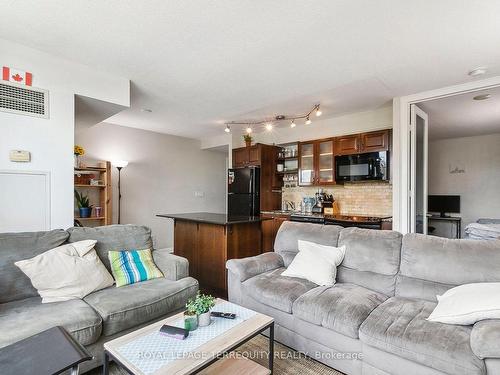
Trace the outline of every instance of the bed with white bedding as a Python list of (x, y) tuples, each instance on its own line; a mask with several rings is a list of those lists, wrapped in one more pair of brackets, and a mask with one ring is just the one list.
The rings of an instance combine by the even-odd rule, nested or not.
[(500, 239), (500, 219), (479, 219), (476, 223), (472, 223), (468, 225), (465, 229), (465, 234), (467, 239), (485, 240), (491, 240)]

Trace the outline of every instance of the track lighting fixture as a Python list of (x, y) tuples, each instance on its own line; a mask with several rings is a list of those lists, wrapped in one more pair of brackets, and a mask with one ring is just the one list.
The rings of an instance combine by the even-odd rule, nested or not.
[(318, 117), (322, 115), (322, 112), (320, 108), (320, 107), (319, 103), (316, 107), (316, 109), (315, 113), (317, 117)]
[(319, 104), (315, 104), (307, 113), (295, 115), (291, 115), (279, 114), (272, 117), (272, 120), (269, 116), (266, 120), (246, 121), (232, 121), (225, 124), (226, 128), (224, 129), (227, 134), (231, 132), (230, 126), (237, 125), (244, 125), (246, 128), (246, 133), (249, 134), (253, 132), (253, 127), (257, 127), (258, 130), (263, 128), (267, 131), (271, 131), (274, 129), (275, 125), (279, 125), (282, 121), (290, 121), (290, 127), (295, 129), (296, 125), (296, 120), (301, 119), (305, 119), (305, 124), (308, 125), (312, 123), (310, 116), (314, 112), (317, 117), (321, 116), (322, 112)]

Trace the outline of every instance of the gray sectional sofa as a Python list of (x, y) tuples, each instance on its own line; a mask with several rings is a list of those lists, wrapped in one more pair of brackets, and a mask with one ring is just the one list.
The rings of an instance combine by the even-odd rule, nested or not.
[(82, 364), (81, 369), (85, 371), (102, 364), (103, 343), (177, 312), (185, 306), (186, 301), (196, 295), (198, 288), (198, 281), (188, 276), (188, 260), (163, 251), (153, 251), (154, 260), (163, 273), (165, 277), (117, 288), (113, 286), (93, 293), (80, 300), (42, 304), (41, 299), (29, 280), (13, 263), (19, 260), (27, 259), (68, 242), (74, 242), (86, 239), (97, 239), (96, 250), (100, 258), (109, 270), (108, 251), (112, 250), (152, 248), (151, 232), (147, 227), (128, 225), (114, 225), (96, 228), (72, 228), (68, 230), (56, 230), (44, 232), (6, 233), (0, 234), (0, 348), (57, 325), (62, 325), (94, 356), (94, 360)]
[[(500, 374), (500, 320), (481, 321), (472, 326), (460, 326), (429, 322), (427, 318), (437, 304), (436, 296), (457, 285), (476, 282), (500, 282), (500, 241), (451, 240), (415, 234), (402, 235), (393, 231), (381, 231), (304, 223), (284, 222), (277, 235), (274, 251), (254, 257), (227, 261), (229, 300), (274, 317), (276, 322), (275, 339), (347, 374), (402, 374), (406, 375), (469, 374)], [(282, 272), (291, 262), (297, 252), (298, 238), (332, 246), (347, 245), (344, 262), (338, 267), (337, 284), (332, 287), (318, 286), (303, 279), (280, 276)]]

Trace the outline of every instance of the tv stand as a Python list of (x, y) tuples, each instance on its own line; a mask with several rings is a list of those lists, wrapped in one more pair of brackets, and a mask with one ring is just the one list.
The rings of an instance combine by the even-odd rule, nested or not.
[(443, 221), (448, 222), (456, 226), (456, 239), (460, 239), (461, 237), (461, 226), (462, 218), (460, 217), (447, 216), (442, 213), (439, 215), (433, 215), (428, 217), (428, 222), (433, 221)]

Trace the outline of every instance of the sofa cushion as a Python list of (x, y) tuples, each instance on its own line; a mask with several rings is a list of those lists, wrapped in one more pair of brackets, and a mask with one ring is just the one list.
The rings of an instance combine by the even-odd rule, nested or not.
[(183, 307), (189, 298), (195, 296), (198, 290), (198, 282), (190, 277), (177, 281), (173, 281), (162, 278), (154, 279), (134, 284), (127, 285), (119, 288), (111, 287), (92, 293), (83, 299), (98, 312), (103, 321), (103, 335), (108, 336), (138, 325), (175, 311)]
[(396, 276), (399, 270), (402, 236), (399, 232), (393, 231), (381, 231), (368, 229), (354, 228), (346, 228), (341, 231), (339, 238), (338, 246), (346, 246), (346, 253), (343, 261), (339, 268), (338, 273), (337, 281), (341, 283), (353, 283), (376, 291), (390, 296), (394, 296)]
[(109, 271), (111, 270), (108, 255), (108, 251), (113, 250), (124, 250), (147, 249), (152, 249), (153, 245), (151, 237), (151, 231), (148, 227), (133, 225), (109, 225), (95, 228), (87, 227), (74, 227), (67, 230), (70, 234), (68, 241), (73, 242), (90, 239), (97, 240), (95, 248), (101, 260)]
[(464, 326), (450, 325), (432, 322), (426, 320), (436, 305), (435, 303), (429, 301), (392, 297), (383, 303), (374, 310), (360, 327), (360, 338), (363, 343), (449, 374), (485, 374), (485, 363), (473, 354), (470, 344), (471, 326)]
[[(426, 299), (435, 302), (435, 295), (428, 292), (436, 290), (441, 294), (448, 289), (455, 286), (469, 283), (492, 282), (500, 282), (500, 241), (460, 240), (443, 238), (418, 234), (406, 234), (403, 239), (401, 255), (401, 271), (397, 282), (396, 295), (412, 298)], [(424, 284), (421, 280), (426, 280)]]
[(280, 254), (283, 258), (285, 267), (289, 265), (299, 250), (298, 249), (298, 239), (313, 242), (318, 244), (337, 247), (338, 238), (342, 227), (334, 225), (320, 225), (316, 224), (285, 221), (280, 227), (276, 236), (274, 247), (274, 251)]
[(339, 283), (332, 287), (324, 286), (315, 288), (300, 296), (294, 303), (292, 309), (294, 316), (311, 323), (325, 327), (353, 338), (359, 338), (359, 327), (373, 310), (388, 298), (387, 296), (354, 284), (345, 284)]
[(257, 275), (251, 278), (241, 284), (245, 292), (257, 301), (266, 305), (288, 313), (292, 313), (292, 305), (297, 298), (308, 291), (318, 286), (308, 280), (292, 277), (280, 276), (286, 268), (280, 268)]
[(491, 320), (483, 320), (474, 324), (471, 334), (471, 348), (475, 355), (482, 359), (487, 358), (500, 358), (500, 319), (493, 319)]
[(81, 300), (72, 300), (47, 304), (42, 304), (41, 298), (37, 297), (0, 304), (0, 347), (6, 346), (55, 326), (62, 326), (69, 331), (74, 338), (83, 345), (88, 345), (97, 341), (101, 333), (102, 325), (102, 318), (87, 304)]
[(14, 263), (18, 261), (34, 257), (46, 251), (61, 245), (66, 241), (69, 235), (66, 231), (62, 229), (42, 232), (9, 233), (0, 233), (0, 303), (4, 303), (16, 300), (21, 300), (26, 298), (38, 296), (37, 290), (33, 287), (30, 280)]

